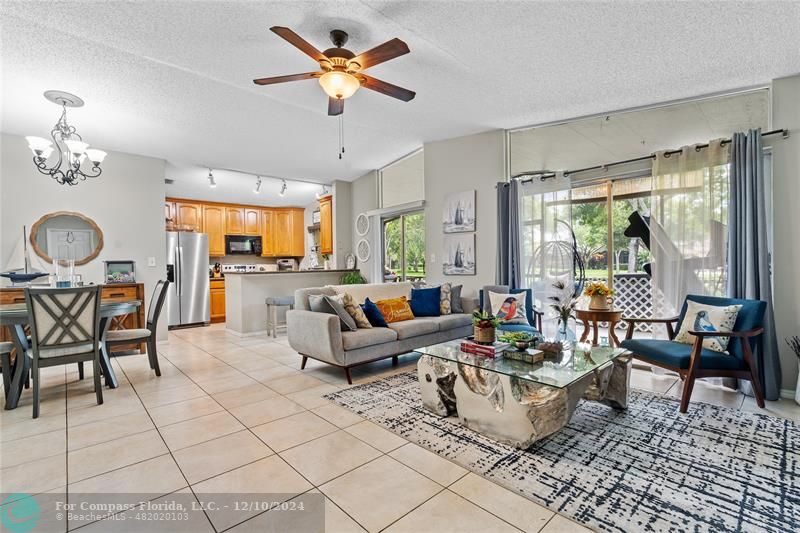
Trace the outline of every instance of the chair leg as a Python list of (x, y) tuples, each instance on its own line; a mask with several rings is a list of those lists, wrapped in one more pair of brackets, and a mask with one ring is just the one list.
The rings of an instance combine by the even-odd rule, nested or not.
[(38, 364), (38, 360), (34, 358), (31, 371), (32, 375), (33, 385), (33, 418), (35, 419), (39, 417), (40, 405), (40, 376)]
[(349, 367), (343, 367), (347, 381), (349, 385), (352, 385), (352, 380), (351, 376), (350, 369)]
[(151, 368), (155, 371), (156, 376), (160, 377), (161, 375), (160, 366), (158, 361), (158, 357), (156, 343), (155, 334), (152, 334), (151, 338), (147, 340), (147, 345), (148, 357), (150, 361)]
[(93, 360), (93, 371), (94, 385), (96, 396), (96, 400), (98, 405), (103, 405), (103, 387), (102, 382), (100, 376), (100, 364), (99, 357), (97, 354)]
[(83, 361), (79, 361), (78, 364), (79, 380), (83, 380), (84, 378), (84, 365)]
[(302, 356), (301, 366), (301, 370), (303, 370), (305, 368), (308, 358), (307, 356)]
[(398, 356), (393, 356), (392, 359), (392, 366), (397, 366), (398, 364)]
[(11, 371), (10, 352), (0, 354), (0, 371), (2, 371), (3, 387), (4, 393), (7, 398), (11, 385)]
[(683, 413), (687, 412), (695, 380), (694, 374), (690, 374), (684, 382), (682, 395), (680, 405), (680, 412)]

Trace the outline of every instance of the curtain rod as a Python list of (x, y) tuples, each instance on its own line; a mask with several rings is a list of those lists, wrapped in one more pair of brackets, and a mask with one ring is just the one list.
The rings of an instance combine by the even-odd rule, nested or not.
[[(642, 161), (655, 159), (656, 154), (650, 154), (650, 155), (624, 160), (573, 170), (568, 170), (563, 172), (564, 177), (575, 174), (593, 170), (605, 170), (613, 166), (617, 166)], [(546, 170), (523, 172), (512, 176), (511, 179), (518, 179), (523, 183), (532, 182), (536, 176), (542, 181), (556, 177), (557, 173), (553, 171)], [(777, 129), (762, 133), (762, 137), (781, 134), (784, 139), (789, 137), (789, 129)], [(671, 155), (682, 153), (683, 149), (677, 149), (675, 150), (665, 151), (664, 154), (667, 157)], [(707, 147), (709, 143), (701, 144), (695, 146), (696, 151)], [(721, 145), (729, 144), (732, 139), (722, 139)], [(534, 176), (529, 178), (520, 179), (526, 176)]]

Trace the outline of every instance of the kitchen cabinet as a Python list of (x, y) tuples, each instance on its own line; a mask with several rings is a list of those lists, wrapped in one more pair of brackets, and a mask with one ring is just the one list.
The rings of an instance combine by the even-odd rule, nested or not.
[(328, 195), (319, 200), (320, 212), (320, 224), (319, 253), (324, 254), (333, 254), (333, 234), (332, 211), (332, 196)]
[(210, 322), (213, 323), (224, 322), (226, 314), (225, 287), (225, 283), (224, 278), (220, 279), (210, 279)]
[(205, 232), (208, 236), (209, 254), (211, 256), (217, 257), (225, 255), (225, 208), (217, 205), (203, 205), (203, 223)]
[(272, 209), (262, 209), (262, 256), (269, 257), (275, 257), (275, 211)]
[(275, 256), (287, 256), (291, 255), (291, 243), (292, 238), (291, 223), (292, 225), (291, 211), (281, 209), (275, 211)]
[(244, 208), (244, 235), (250, 235), (257, 236), (261, 234), (261, 210), (253, 208)]
[(198, 203), (176, 202), (176, 216), (178, 226), (182, 229), (199, 232), (203, 232), (202, 217), (202, 204)]
[(226, 218), (225, 233), (228, 235), (243, 235), (245, 230), (244, 225), (244, 208), (240, 207), (226, 207), (225, 210)]
[(305, 255), (305, 237), (306, 233), (305, 228), (304, 213), (304, 209), (291, 209), (291, 232), (290, 255), (294, 257), (301, 257)]

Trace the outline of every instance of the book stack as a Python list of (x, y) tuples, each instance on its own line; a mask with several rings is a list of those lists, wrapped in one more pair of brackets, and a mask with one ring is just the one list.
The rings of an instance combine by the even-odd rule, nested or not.
[(490, 345), (477, 343), (469, 340), (463, 340), (460, 347), (463, 352), (478, 355), (490, 358), (495, 358), (502, 354), (502, 352), (510, 347), (510, 343), (496, 342)]

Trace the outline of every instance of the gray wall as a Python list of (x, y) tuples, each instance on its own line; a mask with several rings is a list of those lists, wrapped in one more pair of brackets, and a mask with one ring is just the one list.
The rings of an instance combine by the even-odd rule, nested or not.
[[(137, 281), (145, 283), (145, 293), (148, 301), (157, 280), (165, 277), (165, 239), (163, 205), (165, 194), (164, 174), (165, 160), (118, 152), (109, 152), (103, 164), (103, 173), (99, 178), (82, 182), (76, 186), (59, 185), (48, 176), (40, 174), (33, 165), (31, 153), (24, 138), (16, 135), (2, 134), (0, 148), (0, 269), (6, 266), (21, 235), (23, 224), (29, 227), (44, 214), (59, 211), (74, 211), (82, 213), (96, 222), (104, 233), (104, 247), (99, 256), (88, 264), (76, 267), (76, 272), (82, 274), (84, 281), (99, 283), (103, 281), (103, 260), (135, 260)], [(147, 267), (148, 256), (156, 258), (156, 267)], [(166, 322), (162, 321), (163, 328), (162, 336), (166, 331)]]
[[(352, 238), (352, 246), (354, 253), (358, 242), (362, 237), (358, 236), (355, 230), (355, 219), (358, 214), (373, 210), (378, 208), (377, 183), (377, 171), (372, 171), (354, 181), (351, 185), (351, 213), (349, 217), (349, 221)], [(357, 265), (360, 270), (362, 275), (367, 278), (369, 282), (379, 282), (380, 280), (372, 279), (371, 273), (377, 257), (379, 261), (380, 253), (379, 243), (369, 242), (372, 246), (370, 257), (366, 263), (357, 262)], [(371, 241), (369, 233), (366, 237)]]
[[(424, 144), (425, 182), (426, 247), (428, 258), (426, 266), (427, 280), (432, 283), (450, 282), (464, 285), (463, 296), (476, 295), (478, 289), (484, 285), (494, 283), (496, 255), (496, 182), (504, 180), (504, 131), (498, 130), (480, 134)], [(442, 271), (442, 209), (446, 193), (476, 189), (476, 276), (445, 276)]]
[(797, 204), (800, 199), (800, 75), (774, 80), (772, 96), (773, 105), (772, 114), (773, 128), (787, 128), (791, 131), (789, 139), (765, 138), (765, 142), (773, 146), (773, 169), (774, 245), (773, 258), (774, 308), (779, 346), (781, 351), (782, 385), (783, 390), (796, 389), (798, 374), (798, 360), (783, 340), (787, 337), (800, 334), (800, 276), (797, 269), (800, 264), (800, 211)]
[(332, 268), (345, 268), (345, 259), (347, 254), (353, 252), (352, 238), (353, 228), (353, 222), (351, 198), (352, 183), (338, 180), (333, 182), (333, 247)]

